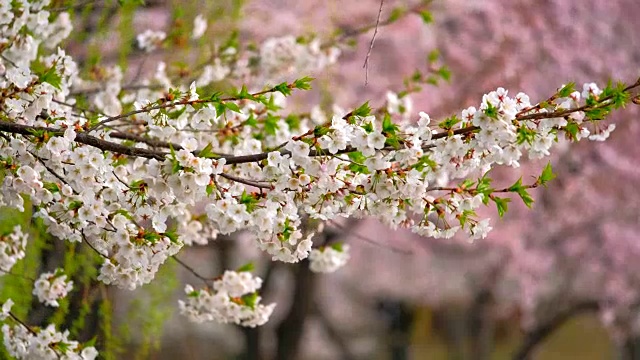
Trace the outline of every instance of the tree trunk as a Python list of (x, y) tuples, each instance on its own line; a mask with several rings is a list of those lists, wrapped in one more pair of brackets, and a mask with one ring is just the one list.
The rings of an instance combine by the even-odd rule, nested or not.
[(277, 337), (277, 348), (276, 359), (281, 360), (292, 360), (297, 358), (298, 353), (303, 333), (305, 321), (308, 315), (311, 311), (315, 292), (316, 275), (309, 269), (309, 264), (307, 260), (304, 260), (295, 265), (294, 292), (290, 310), (284, 320), (278, 326), (276, 331)]

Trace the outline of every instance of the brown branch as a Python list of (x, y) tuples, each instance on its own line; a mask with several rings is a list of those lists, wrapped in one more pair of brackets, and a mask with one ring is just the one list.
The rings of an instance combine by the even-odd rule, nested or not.
[(240, 183), (258, 188), (272, 190), (273, 186), (267, 183), (241, 178), (236, 176), (224, 173), (220, 173), (219, 175), (224, 178), (228, 179), (228, 180)]
[[(131, 147), (116, 143), (107, 141), (84, 133), (77, 133), (75, 140), (77, 142), (98, 148), (104, 151), (111, 151), (111, 152), (130, 156), (156, 159), (162, 161), (166, 155), (166, 153), (145, 149)], [(64, 136), (64, 130), (60, 129), (25, 125), (4, 121), (0, 121), (0, 131), (3, 131), (26, 136), (30, 136), (34, 134), (34, 131), (45, 131), (54, 136)]]
[(523, 342), (513, 355), (512, 360), (524, 360), (528, 359), (537, 346), (541, 344), (545, 340), (557, 329), (574, 316), (584, 312), (589, 312), (596, 311), (600, 308), (597, 302), (590, 301), (577, 304), (569, 308), (559, 312), (546, 322), (540, 325), (527, 333)]
[[(74, 141), (98, 148), (102, 150), (124, 155), (154, 159), (162, 161), (166, 158), (167, 152), (128, 146), (118, 143), (107, 141), (84, 132), (79, 132)], [(0, 121), (0, 131), (28, 136), (34, 135), (34, 131), (45, 131), (52, 136), (61, 136), (65, 133), (63, 129), (32, 126), (5, 121)], [(549, 113), (523, 114), (516, 115), (516, 120), (554, 118), (567, 115), (571, 113), (602, 106), (603, 102), (610, 100), (610, 96), (600, 100), (598, 105), (590, 107), (584, 106), (578, 108)], [(201, 103), (211, 101), (204, 99), (190, 101), (180, 101), (176, 103), (162, 104), (143, 109), (136, 110), (103, 120), (94, 129), (102, 124), (121, 119), (140, 113), (173, 106)], [(228, 165), (257, 162), (267, 159), (269, 152), (263, 152), (257, 154), (234, 156), (219, 154), (218, 160), (224, 158)], [(174, 144), (152, 139), (146, 139), (140, 136), (116, 132), (113, 137), (141, 142), (154, 147), (177, 148), (183, 148)], [(458, 130), (437, 133), (432, 136), (432, 140), (442, 139), (455, 135), (461, 135), (477, 131), (479, 127), (469, 126)], [(308, 156), (323, 156), (329, 153), (326, 149), (311, 150)], [(342, 154), (357, 151), (354, 147), (349, 146), (333, 155)], [(629, 91), (640, 86), (640, 79), (635, 83), (625, 88), (624, 91)], [(273, 88), (252, 94), (254, 97), (277, 90)], [(291, 155), (289, 150), (280, 150), (281, 155)], [(424, 151), (436, 145), (431, 144), (423, 146)], [(237, 98), (226, 98), (219, 101), (229, 101), (238, 100)], [(381, 150), (388, 151), (396, 150), (392, 147), (386, 147)], [(275, 151), (284, 147), (285, 143), (270, 151)]]

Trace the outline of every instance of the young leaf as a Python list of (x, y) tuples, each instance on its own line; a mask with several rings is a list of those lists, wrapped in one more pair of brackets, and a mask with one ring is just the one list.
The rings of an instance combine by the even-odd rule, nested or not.
[(236, 272), (250, 272), (254, 270), (255, 268), (254, 264), (251, 262), (250, 262), (243, 265), (236, 270)]
[(547, 183), (555, 178), (557, 176), (553, 173), (552, 168), (550, 162), (544, 167), (542, 174), (538, 177), (537, 182), (541, 185), (546, 186)]
[(425, 24), (429, 24), (433, 22), (433, 18), (432, 13), (426, 10), (424, 10), (420, 12), (420, 15), (422, 19)]
[(495, 203), (498, 211), (499, 216), (502, 218), (508, 209), (508, 205), (507, 204), (512, 200), (509, 198), (503, 198), (495, 197), (495, 196), (491, 198)]
[(39, 76), (39, 81), (41, 82), (45, 82), (50, 84), (54, 87), (59, 90), (61, 89), (61, 83), (62, 79), (60, 75), (56, 72), (55, 66), (52, 66)]

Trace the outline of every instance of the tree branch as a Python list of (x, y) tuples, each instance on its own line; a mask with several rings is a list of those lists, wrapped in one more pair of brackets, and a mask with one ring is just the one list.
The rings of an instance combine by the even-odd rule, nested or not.
[(586, 312), (591, 312), (599, 310), (599, 304), (593, 300), (592, 301), (579, 303), (571, 307), (559, 312), (545, 323), (542, 324), (527, 333), (523, 342), (514, 354), (512, 358), (514, 360), (524, 360), (528, 359), (533, 351), (557, 329), (574, 316)]

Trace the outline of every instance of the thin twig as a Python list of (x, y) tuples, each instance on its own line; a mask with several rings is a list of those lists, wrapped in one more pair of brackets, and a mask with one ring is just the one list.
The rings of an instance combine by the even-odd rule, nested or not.
[(381, 243), (374, 240), (365, 236), (355, 232), (343, 226), (332, 220), (330, 220), (331, 225), (343, 231), (348, 235), (376, 246), (398, 253), (406, 255), (412, 254), (412, 251)]
[(374, 29), (374, 33), (372, 37), (368, 51), (364, 62), (363, 67), (365, 70), (365, 86), (368, 85), (368, 76), (369, 64), (369, 60), (374, 44), (378, 30), (378, 29), (380, 22), (381, 15), (384, 2), (384, 0), (381, 0), (380, 3), (379, 11), (377, 17), (376, 24)]
[(189, 272), (196, 277), (204, 282), (208, 285), (210, 284), (208, 283), (214, 279), (209, 279), (201, 275), (190, 266), (184, 262), (182, 260), (178, 259), (176, 255), (174, 255), (170, 257), (172, 258), (179, 264)]
[(108, 256), (102, 253), (95, 248), (88, 240), (85, 235), (83, 231), (81, 229), (81, 236), (86, 244), (95, 252), (102, 257), (106, 259), (110, 259)]
[(7, 62), (13, 66), (14, 68), (18, 68), (17, 64), (3, 55), (1, 53), (0, 55), (0, 59), (1, 59)]

